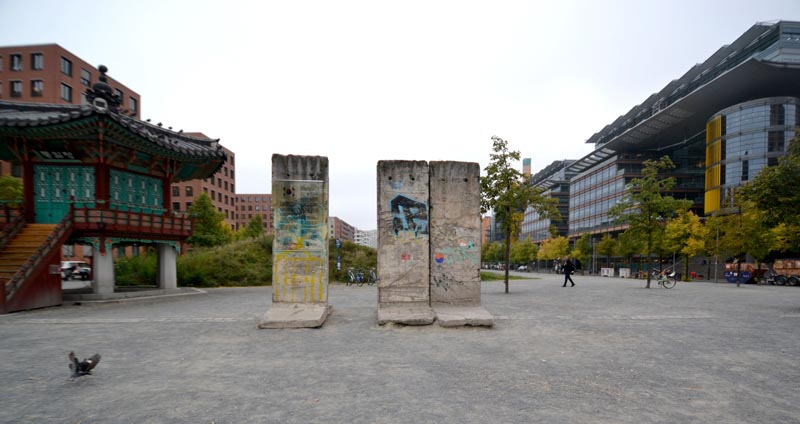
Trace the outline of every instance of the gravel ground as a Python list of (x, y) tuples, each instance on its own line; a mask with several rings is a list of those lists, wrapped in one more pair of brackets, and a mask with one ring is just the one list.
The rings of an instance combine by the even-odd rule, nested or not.
[[(321, 329), (259, 330), (256, 323), (271, 303), (271, 287), (215, 289), (196, 294), (120, 302), (84, 303), (0, 316), (0, 423), (351, 423), (800, 423), (800, 330), (800, 288), (700, 282), (681, 283), (674, 289), (644, 288), (644, 281), (574, 275), (577, 287), (562, 288), (559, 275), (525, 273), (529, 279), (511, 281), (511, 294), (504, 294), (502, 282), (484, 282), (482, 305), (497, 318), (495, 328), (463, 328), (380, 326), (376, 324), (377, 288), (331, 285), (329, 302), (335, 310)], [(82, 358), (98, 352), (103, 356), (93, 375), (70, 380), (66, 354), (73, 350)]]

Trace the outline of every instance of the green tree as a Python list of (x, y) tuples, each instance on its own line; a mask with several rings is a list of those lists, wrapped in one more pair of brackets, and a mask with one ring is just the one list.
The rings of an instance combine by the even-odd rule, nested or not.
[(263, 220), (260, 214), (257, 214), (249, 220), (248, 225), (244, 228), (243, 233), (243, 237), (248, 238), (257, 238), (264, 235), (263, 224)]
[(215, 210), (211, 200), (207, 193), (201, 193), (195, 200), (188, 210), (189, 215), (194, 219), (194, 231), (187, 241), (190, 245), (206, 247), (222, 245), (230, 241), (232, 236), (232, 232), (230, 228), (224, 221), (224, 214), (220, 213)]
[(790, 142), (787, 155), (779, 159), (778, 164), (762, 169), (757, 176), (736, 192), (737, 200), (752, 202), (755, 208), (763, 214), (763, 222), (771, 228), (783, 224), (787, 231), (784, 238), (790, 250), (796, 251), (800, 250), (800, 199), (800, 192), (795, 184), (800, 180), (800, 132)]
[(633, 256), (644, 252), (645, 248), (641, 239), (632, 232), (623, 232), (618, 235), (615, 254), (623, 258), (630, 266), (632, 263)]
[[(643, 239), (646, 249), (648, 264), (648, 270), (652, 269), (652, 253), (659, 251), (659, 243), (663, 238), (665, 220), (675, 215), (677, 211), (688, 209), (691, 205), (691, 201), (676, 199), (666, 194), (673, 188), (676, 182), (675, 178), (659, 176), (659, 171), (671, 169), (676, 167), (667, 155), (658, 160), (646, 160), (643, 164), (642, 177), (633, 179), (628, 186), (625, 194), (619, 202), (609, 210), (609, 216), (616, 221), (628, 225), (627, 231)], [(646, 288), (650, 288), (651, 277), (648, 272), (646, 283)]]
[(486, 176), (480, 178), (481, 200), (481, 213), (484, 214), (491, 210), (505, 235), (505, 243), (504, 260), (506, 267), (504, 280), (505, 288), (505, 294), (509, 292), (508, 267), (510, 256), (511, 241), (515, 238), (527, 207), (533, 208), (540, 216), (554, 220), (561, 219), (555, 207), (555, 199), (543, 196), (541, 191), (527, 183), (521, 172), (514, 167), (516, 161), (520, 159), (520, 151), (509, 151), (507, 141), (493, 135), (493, 152), (490, 156), (490, 164), (485, 168)]
[(581, 274), (584, 275), (586, 267), (590, 262), (592, 254), (592, 248), (591, 237), (589, 234), (585, 234), (575, 242), (573, 250), (571, 254), (581, 262)]
[(7, 204), (5, 205), (16, 207), (23, 201), (23, 188), (22, 179), (8, 175), (5, 176), (0, 176), (0, 202)]
[(526, 265), (536, 260), (537, 246), (528, 238), (512, 243), (511, 249), (510, 258), (513, 263)]
[(607, 233), (602, 236), (601, 240), (597, 244), (597, 253), (601, 255), (606, 256), (606, 263), (609, 268), (610, 266), (610, 257), (616, 253), (617, 247), (617, 241)]
[(683, 258), (684, 264), (683, 280), (688, 282), (689, 264), (690, 258), (706, 252), (705, 245), (708, 229), (702, 222), (700, 218), (691, 211), (680, 211), (678, 215), (667, 222), (665, 230), (665, 244), (670, 252), (677, 254)]
[(482, 262), (495, 263), (501, 261), (503, 253), (503, 247), (500, 243), (496, 242), (490, 242), (482, 246), (481, 253)]

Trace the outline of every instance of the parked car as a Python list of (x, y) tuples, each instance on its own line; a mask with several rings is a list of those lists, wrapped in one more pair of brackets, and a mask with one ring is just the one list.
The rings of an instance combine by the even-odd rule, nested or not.
[(88, 263), (80, 261), (61, 261), (61, 276), (63, 280), (77, 279), (88, 280), (91, 278), (91, 268)]
[(517, 269), (517, 271), (528, 271), (528, 269), (527, 265), (520, 265)]

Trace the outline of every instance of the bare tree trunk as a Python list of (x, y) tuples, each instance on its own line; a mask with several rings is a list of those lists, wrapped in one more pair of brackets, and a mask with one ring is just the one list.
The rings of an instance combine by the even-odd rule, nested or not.
[(505, 275), (504, 279), (505, 287), (505, 293), (509, 293), (509, 268), (510, 250), (510, 246), (511, 242), (509, 234), (506, 234), (505, 258)]

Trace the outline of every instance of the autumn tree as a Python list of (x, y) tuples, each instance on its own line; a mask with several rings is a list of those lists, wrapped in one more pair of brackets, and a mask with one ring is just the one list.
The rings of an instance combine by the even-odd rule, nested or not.
[(615, 255), (617, 248), (617, 242), (610, 234), (606, 233), (602, 237), (597, 244), (597, 253), (606, 257), (606, 261), (607, 267), (611, 267), (610, 260), (611, 256)]
[(690, 258), (701, 254), (705, 252), (705, 242), (708, 230), (699, 217), (695, 215), (692, 211), (682, 210), (677, 216), (667, 222), (665, 230), (665, 245), (669, 251), (678, 255), (683, 258), (684, 264), (684, 281), (688, 280), (689, 266), (689, 262)]
[(591, 237), (589, 234), (585, 234), (575, 242), (574, 247), (571, 255), (581, 262), (581, 274), (584, 275), (587, 264), (590, 262), (593, 253), (592, 248)]
[(487, 174), (480, 179), (481, 201), (481, 213), (484, 214), (491, 210), (505, 235), (503, 260), (506, 266), (504, 279), (505, 293), (509, 292), (508, 268), (510, 257), (511, 243), (516, 237), (523, 219), (526, 208), (530, 207), (542, 217), (557, 220), (561, 218), (555, 206), (556, 199), (543, 196), (542, 191), (530, 185), (519, 170), (515, 168), (516, 162), (520, 160), (520, 152), (509, 150), (507, 141), (494, 135), (492, 139), (493, 145), (489, 164), (484, 170)]
[(567, 255), (569, 251), (569, 243), (568, 239), (562, 236), (559, 236), (543, 241), (538, 251), (537, 256), (538, 260), (555, 260)]
[(243, 231), (243, 236), (246, 238), (257, 238), (264, 235), (263, 222), (262, 216), (259, 214), (257, 214), (251, 218), (246, 226)]
[[(676, 184), (675, 178), (659, 176), (659, 172), (675, 168), (674, 164), (667, 155), (658, 160), (646, 160), (643, 164), (642, 176), (634, 179), (630, 182), (622, 199), (609, 210), (609, 216), (617, 222), (629, 225), (626, 231), (641, 238), (644, 242), (648, 263), (648, 270), (653, 269), (652, 262), (652, 254), (657, 251), (658, 244), (663, 238), (664, 228), (666, 220), (675, 215), (677, 211), (690, 208), (691, 201), (675, 199), (667, 194)], [(650, 288), (651, 277), (648, 272), (646, 284), (646, 288)]]

